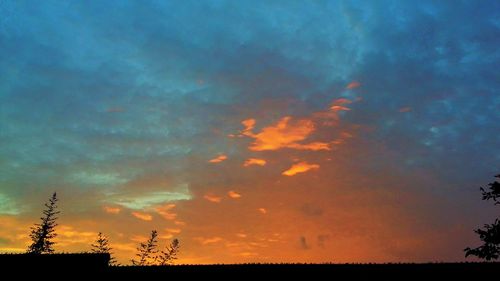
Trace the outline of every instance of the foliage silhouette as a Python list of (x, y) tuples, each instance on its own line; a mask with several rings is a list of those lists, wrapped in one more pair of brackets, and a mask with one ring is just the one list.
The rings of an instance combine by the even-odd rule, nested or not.
[(53, 253), (54, 251), (53, 245), (56, 243), (52, 241), (57, 235), (55, 231), (57, 216), (60, 212), (57, 209), (57, 201), (58, 201), (56, 192), (54, 192), (52, 196), (49, 200), (45, 205), (46, 209), (42, 212), (44, 216), (40, 218), (41, 223), (34, 225), (31, 229), (30, 237), (33, 243), (28, 247), (27, 252), (32, 254)]
[(109, 241), (107, 237), (102, 234), (102, 232), (99, 232), (95, 241), (91, 246), (91, 252), (94, 253), (99, 253), (99, 254), (103, 253), (108, 254), (110, 255), (109, 264), (111, 266), (113, 266), (118, 265), (116, 259), (112, 256), (111, 252), (112, 248), (109, 245)]
[(157, 246), (157, 238), (158, 234), (156, 230), (152, 230), (149, 238), (146, 243), (141, 243), (137, 249), (138, 253), (136, 254), (137, 260), (132, 259), (131, 261), (133, 265), (138, 266), (155, 265), (157, 260), (156, 254), (158, 253)]
[(180, 243), (178, 239), (173, 239), (170, 245), (166, 246), (165, 250), (160, 252), (158, 256), (158, 264), (163, 266), (164, 265), (171, 265), (177, 259), (177, 255), (179, 251), (180, 247)]
[[(485, 224), (483, 229), (476, 229), (475, 231), (479, 236), (484, 243), (480, 246), (476, 248), (468, 248), (464, 249), (466, 257), (473, 255), (486, 260), (498, 259), (500, 255), (500, 220), (497, 218), (493, 224)], [(496, 181), (488, 184), (488, 189), (481, 187), (480, 189), (482, 193), (482, 200), (488, 200), (493, 199), (495, 206), (500, 204), (499, 197), (500, 199), (500, 183)], [(496, 178), (500, 178), (500, 174), (495, 176)]]

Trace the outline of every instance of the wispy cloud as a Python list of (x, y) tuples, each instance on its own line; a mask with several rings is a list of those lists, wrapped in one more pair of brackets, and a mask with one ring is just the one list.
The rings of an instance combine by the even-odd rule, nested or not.
[(241, 194), (240, 194), (236, 192), (231, 190), (231, 191), (228, 192), (228, 196), (233, 199), (238, 199), (242, 197)]
[(128, 194), (126, 193), (109, 195), (105, 202), (107, 202), (122, 206), (131, 209), (138, 210), (142, 210), (153, 207), (157, 205), (164, 204), (169, 202), (173, 202), (192, 199), (192, 196), (189, 190), (187, 185), (183, 184), (172, 189), (172, 191), (159, 191), (147, 192)]
[(248, 167), (254, 165), (261, 166), (265, 166), (267, 162), (266, 160), (257, 158), (250, 158), (246, 160), (245, 161), (243, 165), (244, 167)]
[(121, 212), (121, 208), (117, 207), (104, 206), (103, 208), (106, 213), (113, 214), (119, 214)]
[(289, 169), (285, 170), (282, 174), (287, 176), (291, 176), (295, 175), (299, 173), (303, 173), (314, 169), (319, 169), (320, 166), (317, 164), (310, 164), (306, 162), (298, 162), (300, 163), (293, 164)]
[(204, 196), (204, 200), (205, 199), (213, 203), (220, 203), (222, 201), (222, 197), (214, 195), (215, 194), (205, 194)]
[(152, 215), (147, 213), (135, 211), (131, 213), (133, 216), (141, 220), (148, 221), (152, 221), (153, 219)]
[(222, 154), (222, 155), (217, 156), (217, 157), (210, 160), (207, 162), (214, 163), (219, 163), (228, 159), (228, 157), (227, 156)]
[(158, 206), (154, 208), (155, 211), (166, 220), (174, 220), (177, 218), (177, 214), (171, 210), (174, 209), (176, 205), (174, 204), (166, 204), (164, 205)]
[(357, 88), (361, 86), (361, 83), (357, 81), (353, 81), (349, 83), (346, 87), (348, 89), (353, 89)]
[(203, 245), (204, 245), (214, 244), (222, 241), (224, 240), (220, 237), (211, 237), (207, 238), (201, 237), (197, 237), (193, 240), (195, 240), (199, 242)]

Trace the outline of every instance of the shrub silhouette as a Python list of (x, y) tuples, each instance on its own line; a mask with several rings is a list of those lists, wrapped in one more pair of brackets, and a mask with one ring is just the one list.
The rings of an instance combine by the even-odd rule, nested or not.
[(180, 247), (180, 243), (178, 239), (173, 239), (170, 245), (166, 246), (166, 249), (163, 251), (161, 251), (158, 257), (158, 264), (161, 265), (166, 265), (173, 264), (173, 262), (177, 259), (177, 255), (179, 251)]
[[(500, 220), (497, 218), (493, 224), (485, 224), (483, 229), (476, 229), (475, 232), (479, 235), (480, 239), (484, 242), (481, 246), (472, 249), (468, 247), (469, 248), (464, 249), (466, 257), (473, 255), (486, 260), (498, 259), (500, 255)], [(495, 205), (500, 205), (500, 184), (497, 180), (493, 182), (488, 184), (488, 188), (486, 189), (482, 187), (480, 189), (482, 193), (482, 200), (488, 200), (492, 199)], [(496, 178), (500, 178), (500, 174), (495, 176)]]
[(46, 208), (43, 212), (43, 217), (40, 217), (41, 223), (34, 225), (31, 229), (30, 237), (33, 243), (28, 247), (27, 252), (33, 254), (52, 253), (54, 252), (53, 245), (56, 243), (52, 241), (57, 235), (55, 231), (57, 216), (60, 212), (57, 209), (57, 201), (58, 201), (56, 192), (54, 192), (52, 196), (49, 200), (45, 205)]
[(110, 266), (117, 265), (118, 265), (116, 259), (112, 256), (111, 252), (112, 248), (109, 245), (109, 241), (107, 237), (102, 234), (102, 232), (99, 232), (95, 241), (91, 246), (91, 252), (94, 253), (105, 254), (109, 254), (110, 258), (108, 263)]
[(156, 254), (158, 253), (157, 246), (157, 238), (158, 234), (156, 230), (152, 230), (149, 238), (145, 243), (141, 243), (137, 249), (138, 253), (136, 254), (137, 260), (132, 259), (131, 261), (133, 265), (139, 266), (154, 265), (156, 264), (157, 258)]

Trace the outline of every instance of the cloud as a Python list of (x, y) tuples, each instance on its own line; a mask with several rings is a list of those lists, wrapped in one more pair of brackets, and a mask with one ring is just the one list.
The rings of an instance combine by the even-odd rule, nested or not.
[(177, 218), (177, 214), (171, 210), (177, 206), (174, 204), (166, 204), (164, 205), (158, 206), (154, 208), (155, 211), (166, 220), (174, 220)]
[(412, 108), (410, 107), (401, 107), (398, 111), (402, 113), (408, 112), (412, 111)]
[(241, 198), (241, 194), (238, 193), (234, 191), (229, 191), (228, 194), (229, 197), (233, 199), (237, 199)]
[(18, 215), (21, 213), (22, 209), (18, 207), (18, 206), (12, 199), (1, 193), (0, 194), (0, 216), (1, 214), (12, 215)]
[(347, 105), (352, 103), (352, 101), (351, 100), (344, 98), (340, 98), (335, 100), (334, 100), (331, 106), (330, 107), (331, 110), (335, 112), (342, 111), (349, 111), (352, 110), (344, 105)]
[(106, 213), (113, 214), (119, 214), (121, 212), (121, 208), (117, 207), (104, 206), (103, 208)]
[(348, 89), (353, 89), (357, 88), (361, 86), (361, 83), (357, 82), (358, 81), (354, 81), (350, 83), (345, 87)]
[(244, 167), (248, 167), (254, 165), (263, 166), (267, 164), (266, 160), (257, 158), (250, 158), (246, 160), (245, 161), (243, 165)]
[(193, 239), (199, 242), (203, 245), (205, 245), (214, 244), (222, 241), (223, 239), (220, 237), (213, 237), (207, 238), (201, 237), (197, 237)]
[(180, 234), (182, 230), (179, 228), (168, 228), (164, 230), (167, 232), (173, 234)]
[(267, 209), (263, 208), (258, 208), (257, 210), (262, 214), (266, 214), (267, 213)]
[(305, 140), (315, 129), (312, 121), (307, 119), (293, 120), (291, 116), (284, 117), (275, 124), (264, 128), (259, 133), (248, 135), (256, 140), (249, 146), (249, 149), (254, 151), (275, 150), (293, 147), (291, 148), (302, 149), (303, 145), (296, 143)]
[(67, 225), (61, 225), (57, 227), (57, 233), (58, 235), (55, 240), (56, 244), (60, 246), (67, 246), (75, 244), (89, 244), (93, 242), (97, 236), (97, 232), (87, 231), (82, 231), (78, 230), (71, 226)]
[(256, 120), (254, 119), (245, 119), (247, 120), (243, 120), (241, 123), (244, 127), (244, 128), (241, 132), (241, 134), (247, 134), (252, 135), (252, 130), (254, 129), (256, 122)]
[(248, 235), (244, 233), (238, 233), (235, 235), (239, 238), (246, 238)]
[(147, 213), (135, 211), (131, 213), (133, 216), (141, 220), (148, 221), (152, 221), (153, 218), (152, 215), (151, 215)]
[[(331, 150), (332, 145), (335, 145), (338, 140), (305, 142), (309, 138), (316, 132), (319, 126), (331, 127), (339, 125), (340, 117), (340, 112), (352, 110), (347, 105), (354, 102), (346, 98), (339, 98), (334, 100), (328, 110), (318, 111), (312, 113), (309, 118), (295, 118), (291, 116), (286, 116), (277, 121), (276, 123), (263, 128), (257, 133), (252, 132), (256, 123), (255, 119), (248, 119), (243, 121), (244, 128), (238, 136), (246, 136), (255, 140), (247, 147), (252, 151), (267, 151), (278, 150), (286, 148), (300, 150), (318, 151), (327, 150)], [(247, 166), (252, 164), (249, 159), (243, 166)]]
[(222, 197), (211, 194), (206, 194), (204, 195), (204, 199), (205, 199), (213, 203), (220, 203), (222, 201)]
[(128, 178), (124, 177), (117, 173), (105, 173), (94, 171), (80, 171), (75, 173), (68, 176), (70, 182), (77, 183), (85, 185), (99, 185), (110, 186), (123, 184), (128, 182), (129, 180)]
[(320, 166), (317, 164), (310, 164), (306, 162), (298, 162), (300, 163), (293, 164), (289, 169), (284, 171), (282, 174), (282, 175), (291, 176), (295, 175), (299, 173), (303, 173), (313, 169), (319, 169)]
[(207, 162), (214, 163), (219, 163), (223, 161), (227, 160), (227, 156), (222, 154), (222, 155), (217, 156), (217, 157), (210, 160)]
[(192, 199), (192, 196), (189, 190), (187, 185), (184, 184), (177, 187), (175, 191), (164, 191), (144, 192), (140, 194), (129, 194), (125, 193), (113, 195), (109, 195), (105, 202), (107, 202), (119, 205), (130, 209), (137, 210), (142, 210), (161, 204)]

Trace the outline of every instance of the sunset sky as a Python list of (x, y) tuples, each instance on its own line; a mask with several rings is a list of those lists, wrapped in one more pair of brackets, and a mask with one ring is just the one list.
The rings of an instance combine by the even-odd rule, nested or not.
[(481, 244), (473, 229), (493, 221), (498, 215), (492, 204), (481, 201), (479, 187), (493, 181), (500, 170), (500, 1), (93, 1), (26, 1), (0, 0), (0, 252), (21, 252), (27, 249), (29, 227), (38, 221), (46, 201), (55, 190), (60, 198), (56, 251), (88, 251), (99, 230), (108, 236), (117, 259), (125, 265), (134, 256), (137, 244), (144, 241), (153, 228), (159, 231), (160, 247), (178, 237), (181, 247), (178, 263), (307, 262), (381, 262), (464, 261), (463, 248)]

